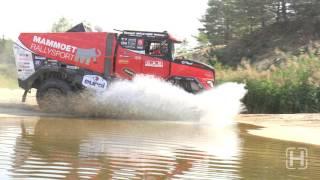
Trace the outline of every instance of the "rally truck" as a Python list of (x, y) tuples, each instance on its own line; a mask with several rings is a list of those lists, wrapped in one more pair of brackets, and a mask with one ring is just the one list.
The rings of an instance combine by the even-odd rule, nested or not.
[(152, 75), (168, 81), (178, 86), (191, 93), (195, 93), (212, 88), (215, 80), (215, 71), (211, 66), (198, 62), (182, 58), (175, 58), (175, 44), (180, 42), (165, 31), (161, 32), (135, 31), (127, 30), (111, 32), (95, 32), (89, 31), (82, 23), (65, 32), (57, 33), (21, 33), (17, 41), (14, 46), (14, 52), (17, 69), (19, 86), (25, 90), (22, 101), (25, 101), (28, 92), (33, 88), (37, 89), (36, 97), (39, 107), (48, 111), (63, 106), (63, 100), (68, 94), (80, 91), (87, 88), (103, 91), (107, 90), (112, 82), (123, 79), (131, 80), (134, 76), (139, 74)]

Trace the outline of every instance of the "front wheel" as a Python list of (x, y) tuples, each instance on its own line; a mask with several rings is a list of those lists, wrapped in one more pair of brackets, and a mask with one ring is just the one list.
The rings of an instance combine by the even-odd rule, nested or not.
[(66, 107), (68, 106), (67, 97), (70, 93), (71, 91), (71, 87), (65, 81), (58, 79), (49, 79), (44, 81), (40, 86), (37, 91), (36, 98), (40, 109), (46, 112), (66, 112), (64, 111), (69, 108)]

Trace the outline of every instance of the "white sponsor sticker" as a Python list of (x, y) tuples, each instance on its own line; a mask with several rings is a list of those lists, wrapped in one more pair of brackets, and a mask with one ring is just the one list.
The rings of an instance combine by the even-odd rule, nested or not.
[(106, 90), (107, 86), (107, 81), (101, 77), (97, 75), (85, 75), (83, 78), (82, 83), (85, 87), (93, 89), (100, 91)]
[(46, 57), (35, 55), (35, 57), (34, 58), (38, 60), (46, 60)]
[(35, 71), (33, 62), (32, 53), (19, 46), (15, 44), (14, 45), (13, 47), (16, 64), (18, 77), (18, 78), (22, 80), (24, 80), (31, 76)]
[(188, 65), (193, 65), (193, 63), (191, 62), (185, 61), (181, 61), (181, 64)]
[(70, 52), (75, 53), (75, 52), (77, 48), (77, 47), (70, 45), (59, 42), (52, 40), (48, 39), (38, 36), (33, 36), (33, 42), (35, 43), (44, 45), (50, 47), (54, 48), (68, 52)]
[(146, 60), (145, 63), (146, 68), (147, 67), (152, 67), (161, 68), (165, 65), (163, 65), (163, 61), (159, 60)]

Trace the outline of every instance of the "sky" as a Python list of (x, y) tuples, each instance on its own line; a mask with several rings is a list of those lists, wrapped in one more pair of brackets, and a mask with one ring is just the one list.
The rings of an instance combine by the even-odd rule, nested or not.
[(155, 31), (162, 31), (166, 30), (181, 40), (186, 39), (189, 41), (189, 45), (196, 45), (196, 40), (191, 36), (197, 35), (198, 31), (202, 26), (199, 20), (205, 13), (207, 6), (207, 0), (112, 0), (48, 0), (1, 0), (0, 21), (0, 35), (15, 40), (20, 32), (49, 32), (53, 23), (57, 21), (60, 17), (65, 17), (75, 24), (85, 21), (90, 23), (94, 26), (98, 26), (107, 32), (117, 29)]

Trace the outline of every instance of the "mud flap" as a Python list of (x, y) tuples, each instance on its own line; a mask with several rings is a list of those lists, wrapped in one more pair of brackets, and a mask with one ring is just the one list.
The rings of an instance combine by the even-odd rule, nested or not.
[(25, 90), (23, 95), (22, 98), (22, 99), (23, 104), (26, 100), (27, 94), (29, 91), (30, 90)]

